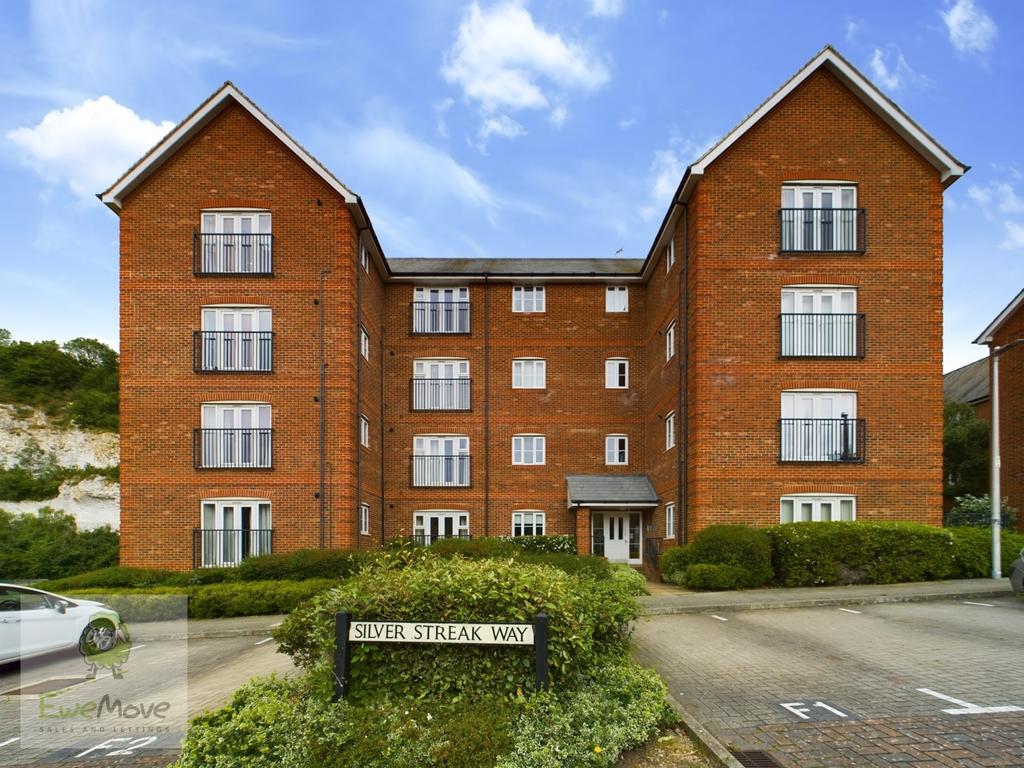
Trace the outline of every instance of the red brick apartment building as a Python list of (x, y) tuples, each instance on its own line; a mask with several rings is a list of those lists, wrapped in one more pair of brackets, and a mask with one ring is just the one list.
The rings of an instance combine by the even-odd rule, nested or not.
[(390, 538), (574, 533), (580, 550), (648, 566), (661, 550), (716, 522), (768, 524), (798, 520), (909, 520), (939, 524), (942, 510), (942, 190), (968, 170), (833, 49), (827, 47), (708, 152), (687, 168), (645, 259), (387, 259), (361, 200), (231, 83), (226, 83), (100, 197), (121, 217), (122, 563), (171, 568), (235, 563), (247, 555), (315, 547), (370, 547)]

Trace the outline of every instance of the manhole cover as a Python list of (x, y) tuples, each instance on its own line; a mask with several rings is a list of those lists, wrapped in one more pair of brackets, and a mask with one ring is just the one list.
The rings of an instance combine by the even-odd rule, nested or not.
[(767, 753), (762, 751), (745, 751), (729, 750), (744, 768), (780, 768), (779, 764)]
[(74, 686), (87, 681), (88, 678), (55, 678), (19, 688), (5, 691), (1, 695), (8, 696), (42, 694), (60, 690)]

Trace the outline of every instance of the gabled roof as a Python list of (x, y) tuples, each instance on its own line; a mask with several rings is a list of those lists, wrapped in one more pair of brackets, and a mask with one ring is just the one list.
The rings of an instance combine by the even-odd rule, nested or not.
[(994, 334), (1002, 325), (1024, 302), (1024, 290), (1022, 290), (1002, 311), (982, 333), (975, 339), (973, 343), (980, 344), (992, 344)]
[(667, 233), (673, 230), (677, 217), (677, 203), (685, 203), (705, 170), (782, 101), (816, 72), (825, 68), (843, 83), (870, 109), (938, 170), (944, 187), (949, 185), (969, 170), (969, 166), (960, 162), (834, 48), (828, 44), (765, 101), (686, 169), (647, 257), (649, 261), (666, 245)]
[(243, 108), (294, 153), (331, 187), (341, 195), (347, 203), (357, 203), (359, 198), (321, 163), (299, 144), (248, 97), (231, 82), (227, 81), (121, 176), (111, 187), (96, 196), (115, 211), (120, 210), (123, 199), (167, 160), (185, 143), (200, 131), (230, 104), (236, 104)]
[(945, 374), (943, 382), (944, 398), (952, 402), (975, 403), (989, 399), (989, 358), (985, 357)]
[(569, 506), (603, 506), (644, 507), (657, 506), (659, 499), (647, 475), (606, 474), (608, 475), (574, 475), (566, 476)]

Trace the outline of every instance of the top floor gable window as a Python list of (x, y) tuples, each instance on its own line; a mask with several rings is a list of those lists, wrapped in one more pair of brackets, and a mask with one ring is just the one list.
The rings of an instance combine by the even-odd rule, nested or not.
[(535, 286), (513, 286), (512, 311), (515, 313), (542, 313), (546, 311), (545, 302), (545, 290), (544, 286), (539, 285)]
[(851, 184), (794, 183), (782, 186), (780, 215), (781, 229), (780, 251), (785, 252), (833, 252), (840, 253), (863, 252), (865, 248), (865, 211), (857, 207), (857, 187)]
[(611, 313), (623, 313), (628, 312), (628, 290), (627, 286), (612, 286), (610, 285), (606, 287), (606, 312)]
[(195, 234), (193, 252), (195, 274), (259, 274), (268, 275), (273, 273), (272, 257), (273, 239), (270, 213), (265, 211), (203, 211), (201, 215), (201, 230)]

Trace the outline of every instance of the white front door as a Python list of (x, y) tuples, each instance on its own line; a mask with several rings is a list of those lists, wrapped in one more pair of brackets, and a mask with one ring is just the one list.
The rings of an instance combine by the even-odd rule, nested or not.
[(641, 513), (613, 512), (605, 514), (603, 522), (604, 554), (609, 561), (623, 563), (638, 564), (642, 563), (640, 542), (641, 530)]

